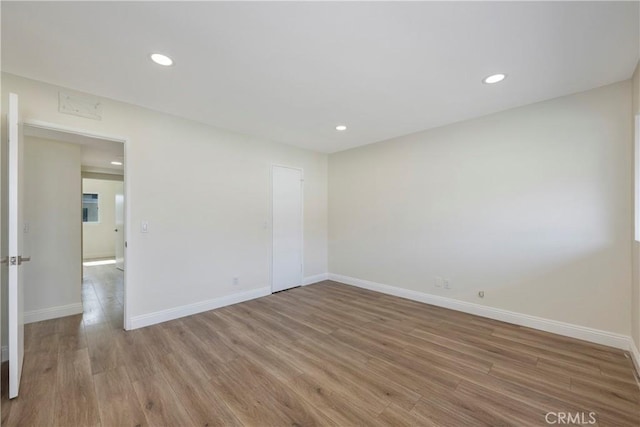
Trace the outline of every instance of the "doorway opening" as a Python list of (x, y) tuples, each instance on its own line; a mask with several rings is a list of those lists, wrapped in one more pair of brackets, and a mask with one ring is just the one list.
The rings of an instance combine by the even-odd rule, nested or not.
[[(24, 121), (23, 126), (25, 147), (34, 159), (51, 150), (67, 150), (70, 155), (67, 163), (57, 167), (77, 171), (67, 177), (68, 181), (56, 183), (58, 188), (65, 188), (65, 192), (73, 202), (67, 207), (58, 207), (61, 202), (39, 200), (44, 194), (38, 187), (38, 182), (25, 190), (27, 200), (31, 200), (34, 220), (27, 219), (31, 233), (29, 237), (31, 245), (36, 251), (38, 240), (50, 239), (54, 228), (61, 227), (66, 231), (57, 232), (59, 241), (69, 241), (70, 250), (58, 252), (59, 262), (67, 263), (70, 267), (65, 270), (71, 276), (67, 282), (71, 288), (64, 291), (71, 293), (75, 299), (81, 301), (79, 312), (83, 312), (83, 319), (92, 324), (103, 322), (108, 323), (114, 328), (126, 329), (126, 231), (126, 140), (46, 123)], [(47, 253), (40, 256), (33, 256), (33, 274), (47, 274), (47, 267), (53, 272), (56, 266), (46, 264)], [(48, 217), (46, 222), (35, 213), (55, 203), (61, 215)], [(25, 158), (25, 173), (34, 173), (33, 168), (29, 172), (29, 158)], [(38, 259), (43, 264), (37, 267)], [(50, 169), (57, 166), (49, 164)]]

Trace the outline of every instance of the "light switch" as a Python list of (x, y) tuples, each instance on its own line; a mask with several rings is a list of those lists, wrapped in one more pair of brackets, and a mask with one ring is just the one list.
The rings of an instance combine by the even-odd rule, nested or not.
[(141, 221), (141, 232), (143, 233), (147, 233), (149, 230), (149, 225), (147, 221)]

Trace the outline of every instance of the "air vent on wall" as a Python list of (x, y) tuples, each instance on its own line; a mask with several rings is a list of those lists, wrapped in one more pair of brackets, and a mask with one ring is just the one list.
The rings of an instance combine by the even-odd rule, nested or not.
[(75, 94), (70, 94), (63, 92), (59, 92), (59, 112), (96, 120), (102, 120), (102, 103), (97, 99)]

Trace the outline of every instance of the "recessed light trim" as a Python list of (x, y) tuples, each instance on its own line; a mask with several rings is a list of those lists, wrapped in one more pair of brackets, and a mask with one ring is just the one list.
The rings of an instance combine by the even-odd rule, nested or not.
[(347, 126), (345, 125), (337, 125), (335, 129), (338, 131), (345, 131), (347, 128)]
[(121, 166), (123, 165), (123, 163), (118, 161), (111, 161), (111, 163), (112, 165)]
[(483, 79), (483, 83), (488, 84), (494, 84), (503, 81), (507, 76), (508, 75), (502, 73), (498, 73), (486, 77)]
[(157, 64), (164, 66), (170, 66), (173, 64), (173, 60), (169, 57), (165, 55), (157, 53), (154, 53), (150, 55), (151, 60), (155, 62)]

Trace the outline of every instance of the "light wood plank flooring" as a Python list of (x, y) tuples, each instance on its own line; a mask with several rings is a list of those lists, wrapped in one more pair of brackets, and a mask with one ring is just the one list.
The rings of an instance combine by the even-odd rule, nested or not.
[(640, 426), (640, 394), (629, 357), (622, 351), (355, 288), (329, 281), (130, 332), (122, 331), (122, 277), (111, 265), (87, 268), (84, 288), (85, 314), (27, 325), (25, 361), (21, 397), (8, 402), (3, 381), (2, 425), (11, 426), (191, 426), (304, 426), (308, 425), (349, 426), (389, 426), (544, 425), (547, 412), (582, 413), (587, 422), (592, 411), (600, 426)]

